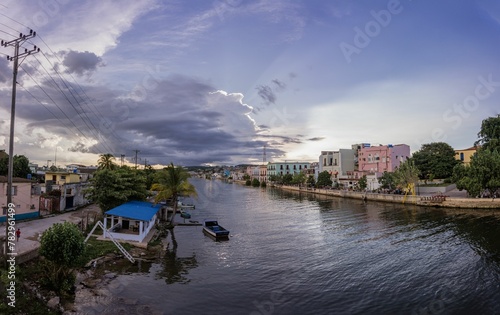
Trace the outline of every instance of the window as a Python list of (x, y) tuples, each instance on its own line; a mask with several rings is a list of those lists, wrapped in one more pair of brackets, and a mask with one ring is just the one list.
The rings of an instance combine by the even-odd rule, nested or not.
[[(16, 196), (17, 194), (17, 186), (12, 186), (12, 188), (11, 192), (12, 196)], [(6, 190), (6, 196), (8, 193), (8, 189), (7, 191), (8, 187)]]
[(464, 161), (464, 154), (462, 151), (460, 154), (460, 160), (463, 161)]
[(72, 190), (73, 189), (70, 188), (66, 189), (66, 193), (67, 195), (71, 195), (72, 191)]
[(293, 169), (296, 170), (296, 165), (295, 166), (294, 164)]
[(61, 180), (65, 180), (66, 178), (66, 176), (65, 175), (61, 175)]

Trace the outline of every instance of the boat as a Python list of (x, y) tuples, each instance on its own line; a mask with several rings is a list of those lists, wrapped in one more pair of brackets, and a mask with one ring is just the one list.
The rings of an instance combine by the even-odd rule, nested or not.
[(207, 220), (204, 222), (203, 231), (206, 233), (216, 238), (216, 239), (223, 238), (228, 238), (230, 231), (226, 229), (219, 225), (217, 221), (215, 220)]
[(185, 219), (190, 219), (191, 217), (191, 215), (187, 212), (181, 211), (180, 216)]
[(181, 201), (177, 201), (179, 202), (177, 204), (179, 208), (184, 209), (195, 209), (195, 205), (193, 204), (185, 204)]

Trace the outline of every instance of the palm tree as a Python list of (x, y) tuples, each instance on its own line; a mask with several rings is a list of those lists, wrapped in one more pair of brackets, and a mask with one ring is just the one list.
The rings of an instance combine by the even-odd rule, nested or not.
[(169, 166), (157, 173), (156, 182), (152, 185), (151, 190), (159, 192), (155, 197), (155, 203), (171, 198), (173, 202), (173, 214), (170, 220), (170, 225), (173, 225), (174, 219), (177, 209), (178, 198), (180, 195), (189, 196), (197, 196), (196, 189), (192, 184), (188, 182), (189, 174), (186, 170), (180, 167), (175, 167), (172, 162)]
[(111, 170), (115, 169), (117, 165), (114, 162), (115, 158), (113, 154), (108, 153), (106, 154), (101, 154), (99, 157), (98, 164), (98, 168), (100, 169), (104, 169)]

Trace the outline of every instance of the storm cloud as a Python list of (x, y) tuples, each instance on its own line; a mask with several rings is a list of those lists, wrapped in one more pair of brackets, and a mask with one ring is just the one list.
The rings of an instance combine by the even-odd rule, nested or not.
[[(296, 141), (285, 137), (271, 139), (260, 134), (260, 129), (251, 116), (253, 108), (243, 102), (244, 96), (240, 93), (231, 93), (217, 89), (208, 83), (186, 76), (174, 75), (157, 82), (157, 87), (138, 99), (133, 92), (116, 91), (106, 87), (90, 86), (85, 87), (86, 93), (94, 96), (92, 102), (79, 102), (61, 93), (47, 80), (42, 83), (43, 93), (34, 89), (30, 93), (48, 104), (41, 106), (33, 103), (29, 96), (21, 90), (19, 98), (19, 117), (27, 122), (26, 135), (43, 131), (50, 135), (56, 135), (68, 142), (65, 147), (68, 152), (101, 154), (110, 153), (118, 157), (124, 154), (127, 161), (132, 162), (134, 157), (134, 150), (139, 150), (139, 158), (151, 164), (167, 164), (171, 162), (183, 165), (198, 165), (207, 163), (232, 164), (254, 159), (261, 159), (262, 149), (267, 144), (269, 152), (278, 155), (285, 154), (279, 146)], [(49, 99), (43, 94), (55, 95)]]
[(62, 64), (66, 67), (66, 73), (76, 74), (80, 76), (90, 73), (96, 70), (98, 66), (103, 66), (102, 59), (95, 54), (91, 52), (86, 51), (84, 52), (70, 51), (65, 54)]

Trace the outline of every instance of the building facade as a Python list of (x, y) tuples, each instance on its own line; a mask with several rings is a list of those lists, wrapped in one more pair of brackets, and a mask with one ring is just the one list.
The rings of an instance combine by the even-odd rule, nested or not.
[(275, 176), (290, 174), (295, 175), (293, 174), (298, 174), (302, 172), (306, 173), (310, 168), (311, 163), (307, 162), (290, 162), (286, 161), (284, 162), (273, 162), (268, 163), (267, 168), (267, 175), (268, 179), (270, 176), (277, 175)]
[(455, 150), (455, 158), (460, 161), (467, 165), (470, 164), (471, 160), (471, 158), (477, 151), (477, 147), (471, 147), (466, 149), (460, 150)]
[(373, 173), (393, 172), (399, 165), (410, 157), (410, 147), (405, 144), (392, 145), (385, 145), (373, 146), (361, 148), (358, 152), (359, 171)]
[(351, 149), (340, 149), (337, 151), (322, 151), (320, 156), (318, 164), (319, 168), (319, 173), (326, 171), (328, 171), (331, 176), (332, 181), (338, 182), (339, 178), (345, 176), (349, 172), (354, 171), (355, 167), (355, 150)]
[[(13, 178), (12, 183), (12, 202), (15, 206), (15, 216), (16, 220), (20, 220), (36, 218), (39, 216), (39, 212), (38, 208), (40, 196), (34, 193), (32, 181), (24, 178)], [(0, 184), (1, 188), (0, 199), (0, 203), (2, 206), (2, 210), (0, 218), (0, 222), (5, 222), (8, 213), (7, 194), (7, 176), (0, 176)]]
[(71, 209), (80, 206), (86, 205), (88, 201), (84, 196), (84, 191), (88, 184), (88, 180), (92, 175), (88, 173), (80, 173), (77, 169), (72, 171), (47, 171), (45, 174), (45, 187), (42, 188), (42, 192), (47, 193), (54, 190), (60, 190), (61, 193), (59, 203), (59, 207), (54, 209), (59, 211)]

